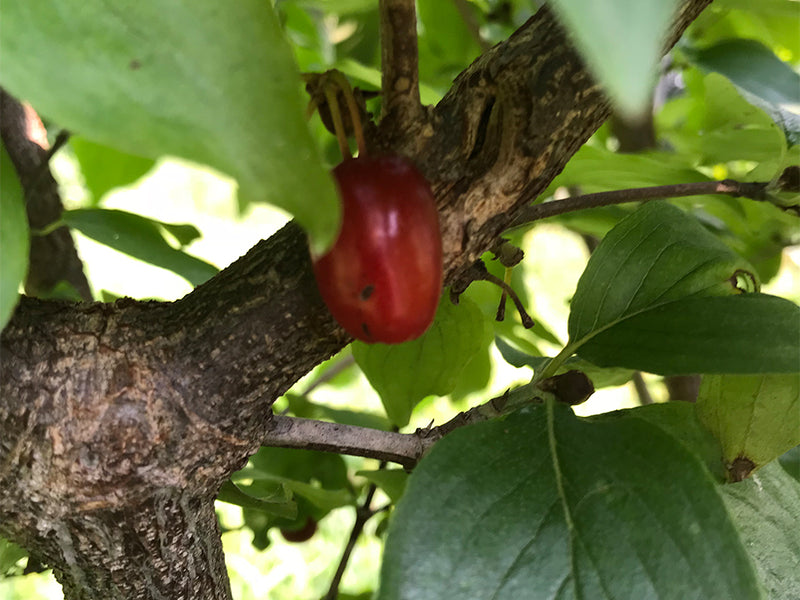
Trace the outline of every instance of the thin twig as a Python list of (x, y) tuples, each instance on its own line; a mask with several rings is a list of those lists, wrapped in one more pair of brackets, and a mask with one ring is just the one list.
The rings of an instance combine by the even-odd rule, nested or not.
[(526, 207), (515, 220), (512, 227), (575, 211), (637, 201), (647, 201), (666, 198), (713, 194), (724, 194), (736, 197), (745, 197), (755, 200), (765, 200), (768, 182), (741, 182), (730, 180), (722, 181), (698, 182), (627, 189), (581, 195)]
[[(355, 521), (335, 574), (332, 580), (328, 591), (322, 600), (336, 600), (340, 583), (343, 576), (353, 550), (357, 541), (360, 536), (367, 521), (380, 511), (373, 511), (370, 507), (377, 487), (373, 482), (369, 487), (365, 500), (360, 506), (356, 508), (356, 516)], [(385, 463), (381, 463), (379, 469), (385, 468)]]
[(632, 380), (641, 406), (648, 405), (653, 403), (653, 400), (646, 383), (643, 378), (641, 372), (637, 371), (632, 374)]
[(417, 28), (415, 0), (379, 0), (381, 36), (381, 57), (383, 112), (382, 119), (398, 119), (402, 122), (414, 121), (418, 119), (422, 111), (419, 90)]
[(481, 49), (484, 52), (490, 48), (491, 44), (481, 36), (480, 30), (480, 26), (476, 18), (471, 5), (467, 0), (452, 0), (470, 34)]
[(418, 429), (413, 433), (406, 434), (363, 427), (273, 414), (270, 429), (261, 442), (264, 446), (315, 450), (370, 458), (397, 463), (408, 469), (413, 468), (434, 443), (455, 429), (500, 416), (528, 404), (542, 402), (544, 398), (553, 395), (529, 383), (459, 414), (440, 426)]
[(418, 436), (349, 425), (280, 415), (273, 415), (270, 429), (262, 441), (263, 446), (306, 449), (338, 453), (390, 461), (409, 467), (414, 466), (426, 449)]

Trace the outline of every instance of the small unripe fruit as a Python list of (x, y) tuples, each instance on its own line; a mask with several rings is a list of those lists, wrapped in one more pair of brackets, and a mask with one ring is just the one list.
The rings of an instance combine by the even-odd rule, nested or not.
[(430, 326), (437, 308), (442, 285), (442, 241), (435, 201), (427, 180), (408, 160), (395, 156), (367, 157), (345, 160), (333, 170), (343, 204), (342, 228), (333, 248), (314, 263), (314, 271), (320, 292), (331, 313), (344, 329), (354, 337), (367, 342), (398, 343), (417, 338)]

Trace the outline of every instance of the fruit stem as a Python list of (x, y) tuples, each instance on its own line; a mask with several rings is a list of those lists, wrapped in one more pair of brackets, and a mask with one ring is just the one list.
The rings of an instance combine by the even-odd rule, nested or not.
[(324, 92), (328, 105), (342, 156), (344, 160), (353, 158), (347, 141), (347, 137), (335, 92), (330, 86), (325, 86)]
[(366, 145), (360, 114), (351, 85), (347, 79), (341, 72), (335, 70), (331, 72), (335, 81), (339, 86), (345, 98), (350, 115), (355, 139), (357, 144), (359, 156), (367, 156)]

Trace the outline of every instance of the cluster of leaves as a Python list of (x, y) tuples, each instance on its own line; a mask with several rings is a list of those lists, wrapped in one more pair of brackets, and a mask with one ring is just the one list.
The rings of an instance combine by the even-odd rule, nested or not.
[[(798, 241), (797, 219), (772, 204), (709, 196), (638, 207), (607, 207), (555, 219), (572, 231), (602, 239), (587, 265), (571, 302), (566, 343), (540, 321), (528, 331), (514, 318), (493, 322), (497, 295), (470, 288), (457, 307), (444, 299), (433, 327), (419, 340), (394, 347), (355, 345), (349, 351), (382, 400), (386, 417), (353, 410), (333, 410), (294, 392), (283, 400), (288, 414), (386, 430), (408, 426), (423, 399), (433, 396), (456, 398), (487, 387), (493, 344), (513, 366), (532, 368), (532, 383), (569, 369), (582, 369), (598, 387), (625, 383), (636, 369), (657, 374), (704, 373), (698, 403), (646, 406), (583, 420), (551, 400), (495, 421), (463, 428), (439, 442), (411, 475), (396, 469), (353, 471), (340, 456), (265, 448), (222, 491), (220, 499), (241, 505), (256, 548), (269, 545), (268, 529), (298, 530), (339, 508), (353, 506), (370, 483), (381, 487), (393, 504), (379, 598), (542, 597), (788, 598), (800, 595), (796, 566), (800, 551), (800, 457), (800, 309), (789, 301), (757, 292), (778, 273), (783, 248)], [(217, 270), (183, 251), (200, 233), (190, 225), (171, 225), (102, 207), (105, 193), (142, 177), (162, 155), (179, 155), (231, 174), (240, 184), (240, 202), (267, 201), (292, 212), (321, 249), (337, 228), (336, 199), (325, 167), (337, 161), (335, 142), (315, 120), (310, 134), (301, 117), (305, 102), (296, 72), (338, 68), (363, 89), (380, 88), (378, 18), (375, 0), (277, 0), (274, 12), (263, 0), (175, 3), (139, 2), (122, 17), (95, 0), (55, 21), (42, 16), (59, 11), (56, 1), (7, 4), (0, 26), (0, 50), (6, 58), (1, 84), (32, 103), (53, 125), (79, 132), (69, 143), (93, 198), (90, 206), (64, 212), (61, 222), (128, 254), (178, 273), (196, 286)], [(796, 4), (788, 0), (719, 0), (695, 23), (674, 52), (661, 80), (666, 89), (655, 116), (659, 148), (635, 155), (616, 153), (613, 131), (606, 126), (576, 154), (542, 199), (563, 188), (584, 192), (735, 177), (744, 181), (771, 181), (800, 160), (800, 120), (788, 107), (800, 105), (799, 76), (777, 56), (800, 58)], [(420, 78), (424, 103), (439, 100), (457, 74), (490, 44), (504, 39), (535, 11), (537, 3), (524, 0), (435, 1), (419, 3)], [(645, 15), (607, 13), (610, 27), (586, 27), (564, 1), (554, 3), (583, 48), (595, 48), (596, 67), (613, 97), (631, 97), (630, 112), (641, 106), (641, 84), (659, 48), (664, 7)], [(2, 176), (0, 324), (10, 317), (27, 264), (28, 233), (19, 182)], [(635, 71), (597, 49), (620, 48), (645, 61)], [(516, 267), (512, 282), (525, 299), (526, 264)], [(18, 560), (18, 550), (4, 547), (0, 567)], [(625, 44), (606, 43), (632, 31), (643, 35)], [(487, 258), (488, 268), (502, 278), (502, 267)], [(546, 346), (562, 348), (553, 358), (542, 351)], [(13, 172), (4, 151), (0, 170)], [(744, 482), (724, 483), (755, 472)], [(523, 229), (509, 234), (521, 243)]]

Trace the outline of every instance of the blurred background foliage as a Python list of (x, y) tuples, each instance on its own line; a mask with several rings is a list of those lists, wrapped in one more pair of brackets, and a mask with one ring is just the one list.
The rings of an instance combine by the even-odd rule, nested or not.
[[(800, 90), (797, 71), (800, 65), (799, 4), (791, 0), (717, 0), (703, 13), (663, 62), (654, 96), (653, 143), (635, 153), (624, 152), (613, 120), (608, 123), (579, 151), (542, 197), (726, 178), (767, 182), (791, 164), (800, 164)], [(121, 296), (167, 300), (179, 298), (278, 229), (288, 218), (285, 212), (265, 204), (241, 202), (234, 181), (214, 171), (176, 158), (145, 159), (75, 136), (52, 160), (80, 253), (96, 299), (109, 301)], [(378, 488), (376, 506), (387, 506), (402, 494), (406, 474), (397, 468), (378, 472), (377, 461), (308, 452), (263, 448), (224, 490), (218, 508), (234, 595), (238, 600), (318, 598), (326, 591), (354, 519), (354, 508), (373, 482)], [(510, 304), (504, 322), (494, 320), (501, 294), (495, 286), (477, 281), (466, 291), (486, 329), (446, 397), (426, 396), (410, 414), (406, 432), (439, 421), (530, 379), (530, 371), (506, 364), (494, 343), (495, 337), (530, 355), (551, 356), (565, 341), (569, 302), (592, 247), (633, 208), (623, 205), (575, 213), (509, 232), (507, 237), (526, 252), (526, 259), (512, 271), (510, 281), (538, 326), (526, 331)], [(364, 92), (380, 88), (379, 19), (376, 0), (274, 0), (275, 8), (302, 73), (338, 69)], [(536, 11), (538, 3), (530, 0), (422, 0), (418, 1), (420, 72), (423, 102), (435, 103), (447, 92), (455, 76), (484, 51), (507, 37)], [(796, 219), (766, 203), (712, 196), (675, 201), (756, 268), (766, 290), (800, 303), (800, 234)], [(278, 413), (391, 429), (379, 398), (346, 349), (311, 372), (274, 405)], [(21, 575), (38, 567), (16, 546), (0, 542), (0, 598), (31, 600), (61, 598), (59, 587), (48, 573)], [(368, 597), (376, 585), (388, 510), (369, 522), (346, 572), (340, 598)], [(601, 390), (576, 412), (589, 415), (641, 403), (628, 371), (606, 370), (594, 379)], [(315, 115), (309, 125), (327, 168), (341, 160), (336, 141)], [(668, 398), (661, 377), (643, 376), (655, 402)], [(506, 277), (505, 269), (488, 253), (485, 264), (495, 276)], [(380, 97), (368, 100), (369, 110), (380, 114)], [(51, 138), (59, 132), (59, 123), (47, 122)], [(306, 534), (309, 541), (290, 542)]]

